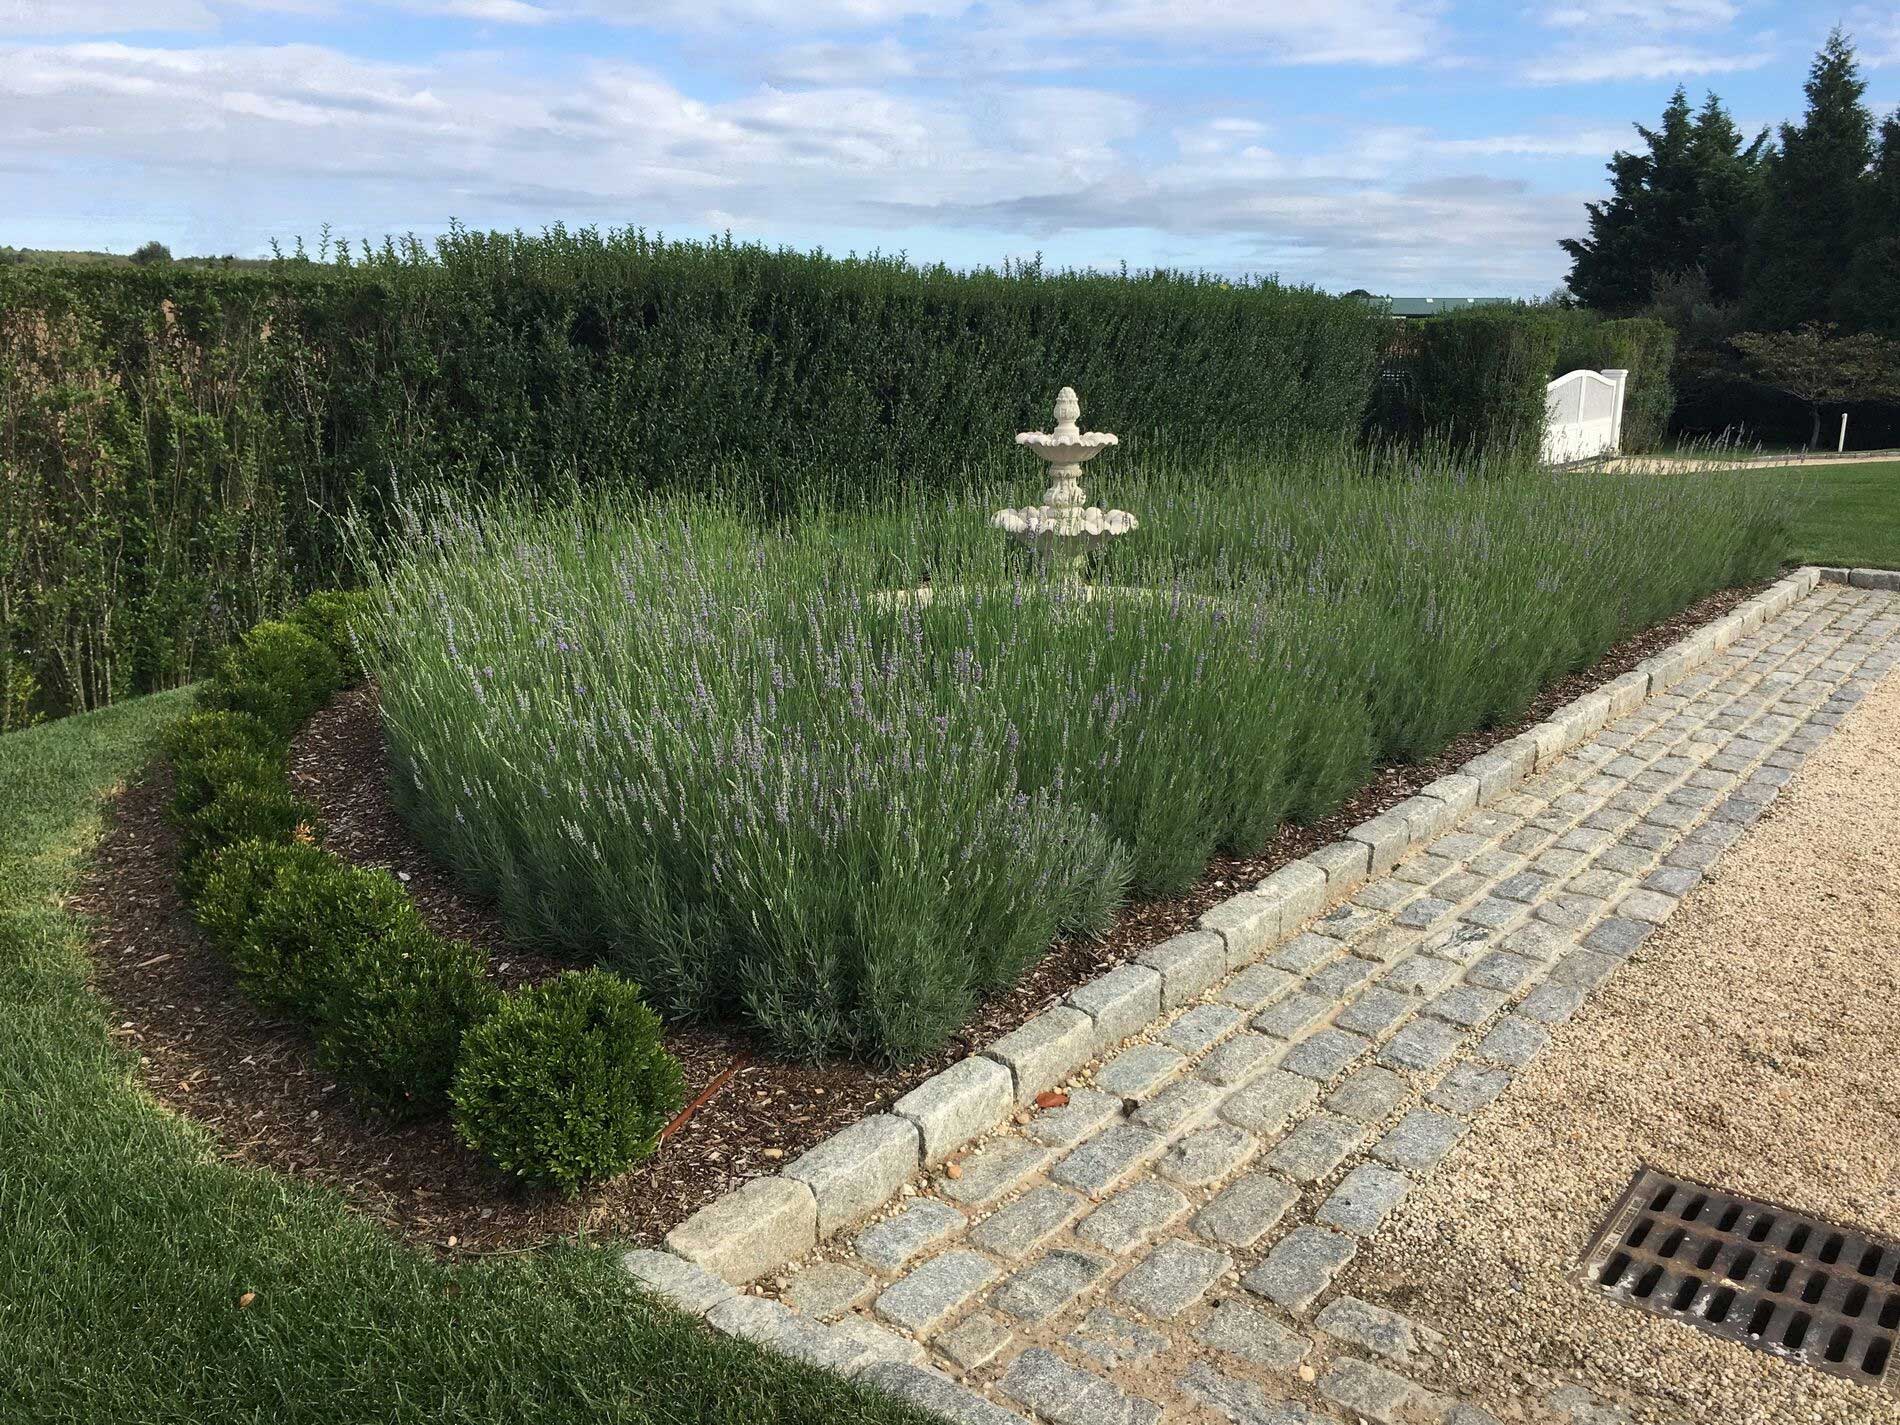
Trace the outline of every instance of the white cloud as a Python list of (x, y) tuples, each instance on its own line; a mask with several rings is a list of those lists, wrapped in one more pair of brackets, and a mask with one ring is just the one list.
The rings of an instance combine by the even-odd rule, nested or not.
[(1471, 138), (1432, 140), (1431, 147), (1437, 152), (1448, 155), (1497, 158), (1508, 157), (1549, 158), (1609, 156), (1616, 149), (1629, 147), (1630, 139), (1627, 129), (1599, 128), (1580, 129), (1564, 133), (1540, 134), (1512, 134)]
[[(327, 216), (359, 232), (435, 230), (453, 213), (480, 225), (537, 227), (557, 219), (702, 231), (730, 226), (766, 240), (900, 245), (908, 234), (929, 233), (932, 251), (998, 254), (1052, 243), (1071, 260), (1125, 253), (1139, 263), (1172, 258), (1228, 270), (1267, 269), (1340, 287), (1548, 290), (1562, 269), (1554, 242), (1575, 226), (1581, 195), (1540, 193), (1490, 172), (1506, 159), (1606, 154), (1622, 136), (1558, 130), (1445, 139), (1424, 125), (1326, 125), (1232, 101), (1199, 112), (1097, 86), (1024, 76), (951, 84), (903, 71), (929, 51), (877, 44), (870, 64), (808, 46), (768, 82), (708, 100), (650, 67), (622, 61), (535, 57), (529, 70), (506, 51), (464, 52), (404, 62), (372, 60), (317, 45), (206, 45), (187, 49), (84, 41), (0, 47), (0, 166), (27, 165), (55, 197), (38, 222), (116, 222), (202, 250), (256, 251), (267, 237), (312, 232)], [(178, 233), (144, 231), (162, 214), (187, 214)]]
[(61, 34), (109, 34), (142, 31), (205, 31), (215, 28), (218, 18), (202, 0), (12, 0), (2, 30), (18, 37)]
[(1586, 45), (1528, 64), (1522, 76), (1532, 84), (1594, 83), (1633, 80), (1681, 79), (1754, 70), (1767, 65), (1775, 56), (1767, 50), (1738, 53), (1710, 53), (1656, 44)]
[(1259, 58), (1290, 64), (1400, 64), (1420, 61), (1435, 53), (1441, 42), (1438, 5), (1426, 0), (1235, 0), (1043, 0), (997, 10), (992, 21), (996, 33), (1032, 45), (1097, 42), (1206, 50), (1212, 44), (1225, 56)]
[(871, 42), (818, 41), (793, 45), (775, 52), (766, 63), (767, 75), (776, 82), (825, 86), (850, 83), (865, 83), (913, 78), (926, 68), (927, 61), (890, 35)]
[(1595, 30), (1602, 37), (1633, 27), (1650, 30), (1699, 30), (1727, 28), (1740, 14), (1739, 7), (1731, 0), (1593, 0), (1590, 4), (1560, 6), (1540, 13), (1542, 23), (1558, 28)]
[(1860, 58), (1865, 68), (1876, 69), (1900, 63), (1900, 11), (1890, 6), (1859, 5), (1849, 13), (1846, 27), (1857, 43)]

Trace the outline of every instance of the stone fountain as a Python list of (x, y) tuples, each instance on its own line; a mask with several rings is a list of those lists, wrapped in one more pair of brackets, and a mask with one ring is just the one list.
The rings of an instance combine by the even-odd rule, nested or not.
[(1119, 441), (1113, 433), (1079, 430), (1080, 403), (1073, 389), (1065, 386), (1058, 394), (1054, 406), (1055, 428), (1050, 432), (1020, 432), (1015, 439), (1048, 463), (1051, 482), (1040, 505), (997, 511), (989, 522), (1035, 549), (1074, 579), (1079, 579), (1088, 549), (1108, 539), (1138, 528), (1138, 520), (1128, 512), (1089, 506), (1080, 482), (1082, 465)]

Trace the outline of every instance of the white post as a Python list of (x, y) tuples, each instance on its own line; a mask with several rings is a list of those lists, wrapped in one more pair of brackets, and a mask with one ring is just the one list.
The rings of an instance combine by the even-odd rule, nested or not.
[(1840, 434), (1837, 449), (1837, 454), (1844, 453), (1845, 437), (1849, 413), (1843, 412), (1841, 418)]
[(1610, 453), (1621, 454), (1620, 446), (1626, 388), (1629, 371), (1625, 369), (1606, 369), (1601, 373), (1615, 383), (1610, 441)]

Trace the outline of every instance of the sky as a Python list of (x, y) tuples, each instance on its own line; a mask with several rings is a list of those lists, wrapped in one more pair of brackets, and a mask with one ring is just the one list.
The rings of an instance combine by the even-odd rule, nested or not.
[(1611, 150), (1635, 143), (1631, 121), (1654, 122), (1674, 86), (1719, 93), (1746, 129), (1798, 115), (1807, 63), (1835, 22), (1855, 34), (1878, 112), (1900, 105), (1900, 7), (1892, 0), (1547, 0), (1539, 5), (1453, 0), (824, 0), (0, 0), (0, 245), (125, 251), (154, 238), (178, 253), (257, 255), (328, 225), (351, 239), (469, 227), (624, 226), (848, 253), (874, 250), (967, 268), (1040, 254), (1054, 266), (1177, 267), (1400, 295), (1542, 295), (1561, 285), (1568, 264), (1556, 241), (1580, 233)]

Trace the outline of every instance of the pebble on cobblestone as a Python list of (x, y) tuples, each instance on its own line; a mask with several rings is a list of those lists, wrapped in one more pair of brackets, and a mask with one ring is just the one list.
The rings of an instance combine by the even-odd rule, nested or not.
[(1121, 1112), (1121, 1096), (1093, 1090), (1079, 1088), (1068, 1091), (1066, 1103), (1039, 1111), (1024, 1129), (1024, 1137), (1051, 1147), (1067, 1147), (1077, 1142)]
[(1040, 1169), (1051, 1158), (1051, 1150), (1021, 1138), (998, 1138), (960, 1161), (958, 1176), (939, 1175), (933, 1186), (940, 1195), (972, 1208), (982, 1208), (1004, 1196), (1027, 1177)]

